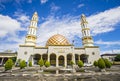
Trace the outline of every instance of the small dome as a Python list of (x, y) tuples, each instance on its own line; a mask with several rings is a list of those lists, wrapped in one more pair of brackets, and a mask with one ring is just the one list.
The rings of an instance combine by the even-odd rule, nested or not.
[(48, 45), (52, 46), (56, 45), (55, 46), (59, 45), (57, 46), (61, 45), (65, 46), (63, 45), (70, 45), (68, 40), (63, 36), (59, 34), (55, 34), (57, 35), (54, 35), (48, 39), (47, 44), (46, 42), (46, 46), (50, 46)]

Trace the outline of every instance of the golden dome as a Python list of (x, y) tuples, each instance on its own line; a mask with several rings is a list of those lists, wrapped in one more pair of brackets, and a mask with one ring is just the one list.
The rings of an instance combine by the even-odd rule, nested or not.
[(48, 39), (47, 44), (46, 42), (46, 46), (50, 46), (48, 45), (52, 46), (57, 45), (55, 46), (59, 45), (57, 46), (62, 45), (70, 45), (67, 39), (63, 36), (59, 34), (55, 34), (57, 35), (54, 35)]

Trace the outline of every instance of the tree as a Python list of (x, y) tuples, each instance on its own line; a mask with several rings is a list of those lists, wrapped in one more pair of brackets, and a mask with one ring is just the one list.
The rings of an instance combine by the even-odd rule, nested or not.
[(115, 61), (120, 61), (120, 54), (118, 54), (117, 56), (116, 54)]
[(100, 69), (104, 69), (105, 68), (105, 64), (104, 60), (100, 58), (98, 61), (98, 66)]
[(97, 67), (98, 65), (98, 61), (94, 61), (94, 66)]
[(13, 65), (14, 64), (12, 59), (8, 59), (6, 62), (4, 68), (5, 66), (5, 71), (10, 70), (12, 69)]
[(80, 68), (84, 66), (84, 63), (80, 60), (79, 59), (78, 63), (77, 63)]
[(24, 60), (20, 61), (20, 65), (19, 63), (20, 69), (21, 69), (25, 68), (27, 65), (25, 61), (26, 60)]
[(29, 67), (32, 67), (32, 63), (33, 62), (29, 61)]
[(42, 58), (38, 61), (39, 66), (42, 67), (44, 64), (44, 62)]
[(50, 66), (50, 62), (46, 61), (45, 63), (45, 67), (49, 67)]
[(104, 59), (105, 64), (106, 68), (110, 68), (112, 66), (111, 62), (107, 59)]

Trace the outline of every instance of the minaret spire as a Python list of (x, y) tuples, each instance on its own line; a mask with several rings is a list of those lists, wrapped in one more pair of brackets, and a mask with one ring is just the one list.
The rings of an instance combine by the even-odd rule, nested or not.
[(83, 46), (95, 46), (93, 44), (93, 40), (91, 35), (90, 34), (90, 30), (88, 26), (87, 28), (87, 25), (88, 23), (84, 14), (81, 15), (81, 20), (82, 34), (82, 40)]
[(37, 12), (34, 12), (34, 13), (30, 22), (30, 24), (27, 34), (25, 41), (25, 44), (28, 45), (35, 45), (36, 43), (37, 36), (36, 35), (37, 28), (38, 18)]

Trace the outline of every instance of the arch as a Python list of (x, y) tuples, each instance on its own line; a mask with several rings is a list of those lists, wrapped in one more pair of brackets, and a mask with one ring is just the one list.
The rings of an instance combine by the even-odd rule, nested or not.
[(50, 53), (50, 63), (52, 66), (56, 66), (56, 54), (52, 53), (51, 55)]
[(75, 54), (75, 59), (76, 65), (77, 63), (80, 59), (78, 58), (81, 57), (77, 54)]
[(81, 55), (80, 56), (80, 60), (84, 61), (82, 62), (84, 63), (88, 63), (88, 55), (87, 54), (83, 54)]
[(70, 63), (72, 59), (72, 54), (67, 54), (67, 65), (70, 65)]
[(33, 63), (34, 65), (38, 65), (38, 61), (41, 59), (41, 55), (40, 54), (36, 54), (34, 55), (33, 56)]
[(60, 55), (62, 56), (59, 56), (58, 61), (59, 59), (59, 66), (64, 66), (64, 60), (65, 62), (64, 57), (65, 56)]
[(4, 65), (9, 58), (8, 57), (4, 57), (3, 62)]
[(48, 58), (48, 54), (43, 54), (42, 57), (42, 58), (45, 62)]

